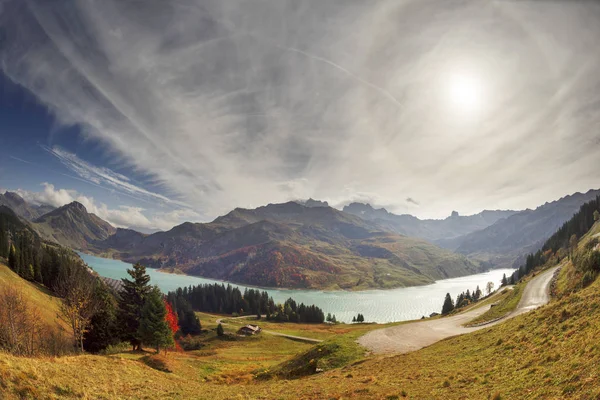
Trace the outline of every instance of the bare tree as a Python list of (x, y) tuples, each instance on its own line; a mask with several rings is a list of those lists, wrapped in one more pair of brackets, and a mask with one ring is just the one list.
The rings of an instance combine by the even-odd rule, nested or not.
[(490, 295), (494, 287), (494, 283), (490, 281), (486, 285), (486, 291), (488, 295)]
[(31, 308), (29, 303), (22, 292), (12, 287), (7, 287), (0, 294), (0, 348), (17, 355), (31, 356), (37, 352), (40, 345), (39, 338), (43, 328), (40, 320), (39, 311)]
[(96, 283), (95, 278), (84, 269), (78, 266), (74, 266), (69, 268), (60, 278), (56, 286), (56, 291), (62, 299), (59, 317), (69, 325), (72, 331), (75, 342), (75, 346), (81, 351), (83, 351), (83, 340), (85, 333), (89, 330), (90, 324), (92, 318), (99, 308), (99, 303), (96, 298), (95, 293), (95, 287)]

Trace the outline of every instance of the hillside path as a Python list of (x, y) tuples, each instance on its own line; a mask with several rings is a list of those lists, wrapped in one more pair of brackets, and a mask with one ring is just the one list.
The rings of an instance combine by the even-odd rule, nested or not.
[[(285, 334), (264, 329), (260, 332), (269, 334), (274, 336), (278, 336), (300, 341), (311, 343), (320, 343), (324, 341), (322, 340), (292, 335)], [(226, 317), (217, 319), (216, 324), (229, 325), (221, 321), (225, 319), (245, 319), (253, 317), (251, 316), (242, 316), (238, 317)], [(262, 318), (267, 318), (263, 314)]]
[(483, 329), (532, 310), (549, 302), (549, 287), (553, 276), (558, 267), (555, 267), (541, 273), (530, 281), (525, 288), (517, 308), (507, 316), (497, 321), (480, 326), (467, 328), (462, 326), (487, 311), (492, 306), (483, 306), (451, 317), (415, 322), (372, 331), (360, 337), (357, 342), (374, 353), (406, 353), (418, 350), (446, 338)]

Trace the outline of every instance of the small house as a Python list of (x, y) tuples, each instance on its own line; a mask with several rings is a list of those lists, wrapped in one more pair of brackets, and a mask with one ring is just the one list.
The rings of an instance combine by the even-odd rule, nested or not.
[(248, 336), (253, 335), (260, 333), (262, 329), (259, 326), (255, 325), (249, 324), (240, 328), (237, 332), (240, 335)]

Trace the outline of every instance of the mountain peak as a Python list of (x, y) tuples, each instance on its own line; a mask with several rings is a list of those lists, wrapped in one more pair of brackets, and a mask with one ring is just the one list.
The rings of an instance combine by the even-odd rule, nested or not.
[(85, 206), (79, 202), (78, 201), (74, 201), (64, 206), (64, 208), (69, 209), (78, 210), (76, 211), (87, 213), (87, 210)]
[(9, 199), (18, 204), (23, 204), (26, 202), (25, 201), (21, 196), (14, 192), (6, 191), (4, 194), (5, 197)]
[(300, 200), (294, 201), (297, 203), (304, 206), (309, 208), (320, 207), (329, 207), (329, 205), (327, 201), (321, 201), (310, 198), (307, 200)]

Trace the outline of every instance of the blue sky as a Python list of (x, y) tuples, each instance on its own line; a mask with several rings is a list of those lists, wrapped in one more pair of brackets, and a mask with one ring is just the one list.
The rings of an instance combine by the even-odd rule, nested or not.
[(150, 183), (144, 182), (145, 176), (107, 156), (101, 142), (84, 134), (79, 124), (65, 126), (58, 123), (54, 115), (27, 90), (11, 81), (4, 74), (0, 75), (0, 187), (5, 190), (14, 190), (33, 203), (45, 203), (58, 207), (74, 200), (81, 202), (94, 212), (109, 220), (115, 225), (149, 231), (168, 228), (185, 220), (199, 220), (203, 217), (187, 205), (163, 195), (160, 189)]
[(20, 192), (27, 200), (60, 205), (76, 199), (112, 224), (146, 230), (166, 229), (183, 221), (208, 221), (237, 207), (252, 208), (266, 204), (313, 197), (339, 207), (356, 200), (425, 218), (444, 218), (454, 210), (471, 215), (485, 209), (528, 209), (572, 193), (600, 187), (597, 168), (600, 163), (600, 52), (595, 51), (600, 33), (600, 2), (445, 2), (418, 0), (336, 1), (266, 0), (261, 2), (204, 0), (126, 2), (113, 0), (85, 1), (3, 0), (0, 5), (0, 187)]

